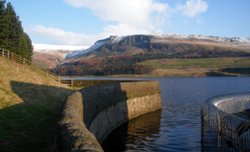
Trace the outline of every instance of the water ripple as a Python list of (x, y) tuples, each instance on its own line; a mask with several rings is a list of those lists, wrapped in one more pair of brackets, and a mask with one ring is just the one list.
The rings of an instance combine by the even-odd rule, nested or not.
[[(201, 104), (209, 98), (218, 95), (239, 92), (250, 92), (250, 78), (248, 77), (241, 78), (223, 77), (219, 77), (215, 78), (161, 78), (155, 79), (160, 82), (161, 88), (162, 98), (164, 106), (162, 110), (147, 114), (132, 120), (113, 131), (103, 143), (103, 147), (105, 151), (116, 152), (127, 151), (131, 152), (136, 151), (149, 152), (147, 151), (160, 152), (166, 151), (169, 152), (179, 152), (214, 151), (215, 148), (212, 147), (211, 143), (202, 143), (207, 145), (201, 145), (201, 139), (200, 108)], [(202, 149), (202, 147), (206, 147), (206, 149)]]

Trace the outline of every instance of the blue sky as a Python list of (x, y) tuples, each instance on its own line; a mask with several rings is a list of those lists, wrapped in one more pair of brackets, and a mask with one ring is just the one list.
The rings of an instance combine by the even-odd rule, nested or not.
[(25, 30), (30, 36), (34, 44), (35, 43), (62, 44), (63, 45), (92, 45), (96, 40), (113, 35), (148, 34), (161, 33), (194, 34), (199, 34), (219, 36), (240, 37), (250, 37), (250, 0), (21, 0), (6, 0), (11, 2), (19, 16)]

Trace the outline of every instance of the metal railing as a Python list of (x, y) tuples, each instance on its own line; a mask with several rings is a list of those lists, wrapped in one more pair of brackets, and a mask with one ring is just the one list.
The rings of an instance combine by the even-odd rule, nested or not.
[(246, 152), (250, 151), (250, 117), (249, 113), (250, 105), (250, 93), (243, 93), (239, 94), (227, 95), (213, 98), (209, 100), (203, 106), (201, 112), (201, 133), (202, 151), (209, 151), (242, 152)]
[(55, 80), (60, 82), (60, 76), (58, 76), (52, 73), (47, 69), (42, 69), (37, 66), (33, 64), (32, 65), (32, 61), (26, 59), (14, 53), (0, 48), (0, 59), (1, 57), (15, 62), (22, 65), (27, 65), (29, 66), (34, 70), (41, 73), (42, 74), (46, 75), (47, 77)]

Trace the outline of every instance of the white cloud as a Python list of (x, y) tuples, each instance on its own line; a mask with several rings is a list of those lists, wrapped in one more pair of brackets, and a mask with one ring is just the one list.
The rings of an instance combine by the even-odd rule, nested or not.
[(120, 23), (120, 24), (109, 25), (105, 27), (104, 26), (103, 32), (94, 34), (89, 34), (77, 33), (66, 31), (62, 29), (52, 27), (48, 27), (41, 25), (37, 25), (33, 27), (29, 31), (29, 32), (32, 37), (36, 37), (38, 39), (46, 39), (50, 41), (50, 43), (54, 44), (67, 45), (84, 45), (89, 46), (93, 44), (97, 40), (105, 38), (111, 35), (131, 35), (140, 33), (143, 34), (150, 34), (146, 31), (141, 29), (138, 29), (132, 26), (125, 24)]
[(33, 27), (29, 31), (32, 37), (33, 36), (37, 38), (43, 38), (47, 39), (52, 43), (56, 44), (69, 45), (90, 45), (98, 39), (102, 38), (105, 36), (102, 34), (92, 35), (88, 35), (80, 33), (77, 33), (65, 31), (62, 29), (50, 27), (48, 27), (41, 25), (37, 25)]
[(133, 27), (133, 29), (142, 29), (146, 31), (152, 32), (157, 31), (163, 26), (167, 19), (167, 15), (170, 8), (167, 3), (161, 3), (155, 0), (65, 0), (66, 3), (71, 5), (75, 7), (82, 7), (87, 8), (93, 11), (93, 13), (101, 19), (103, 20), (116, 22), (116, 24), (120, 26), (123, 25), (127, 25), (131, 27)]
[(143, 29), (137, 28), (128, 24), (122, 23), (118, 23), (120, 24), (111, 25), (107, 25), (109, 26), (104, 27), (104, 32), (105, 34), (103, 35), (131, 35), (140, 33), (141, 34), (149, 34), (149, 32)]
[(203, 0), (187, 0), (184, 4), (176, 6), (178, 8), (172, 8), (166, 3), (160, 2), (157, 0), (63, 0), (68, 4), (74, 7), (83, 8), (87, 8), (91, 10), (93, 14), (97, 16), (102, 20), (106, 21), (110, 21), (114, 24), (105, 25), (100, 33), (89, 34), (81, 33), (76, 33), (53, 27), (48, 27), (41, 25), (37, 25), (31, 28), (28, 33), (37, 40), (44, 43), (43, 39), (44, 40), (52, 44), (75, 45), (92, 45), (96, 41), (107, 37), (111, 35), (121, 35), (144, 34), (149, 34), (161, 32), (163, 28), (169, 22), (171, 17), (176, 13), (180, 12), (185, 16), (190, 17), (194, 17), (202, 13), (206, 12), (208, 8), (208, 4)]
[(207, 11), (208, 9), (208, 4), (203, 0), (187, 0), (185, 4), (183, 5), (179, 5), (177, 9), (181, 11), (182, 11), (183, 15), (190, 17), (194, 17), (198, 15)]
[(47, 44), (37, 43), (33, 43), (34, 49), (34, 51), (39, 52), (46, 52), (46, 50), (54, 51), (55, 50), (67, 50), (71, 51), (80, 50), (87, 49), (89, 46), (73, 45), (59, 45)]

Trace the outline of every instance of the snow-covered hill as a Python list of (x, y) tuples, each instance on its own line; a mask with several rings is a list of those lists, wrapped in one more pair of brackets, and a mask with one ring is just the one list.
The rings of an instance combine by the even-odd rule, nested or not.
[(193, 34), (189, 35), (173, 34), (156, 34), (153, 36), (163, 38), (167, 38), (184, 39), (191, 39), (204, 40), (208, 40), (220, 42), (227, 43), (250, 43), (250, 37), (245, 38), (241, 37), (224, 37), (216, 36), (200, 35), (195, 35)]
[[(175, 40), (179, 40), (189, 42), (194, 42), (194, 41), (198, 43), (216, 43), (228, 46), (244, 47), (249, 48), (250, 46), (250, 38), (230, 37), (209, 36), (205, 35), (189, 35), (171, 34), (167, 34), (157, 33), (159, 34), (149, 35), (144, 35), (150, 37), (151, 37), (149, 41), (159, 42), (160, 41), (165, 43), (170, 40), (174, 41)], [(97, 50), (105, 45), (113, 45), (113, 46), (121, 42), (126, 39), (128, 39), (133, 36), (130, 35), (128, 36), (111, 36), (108, 38), (101, 40), (98, 41), (88, 49), (80, 51), (71, 52), (67, 54), (66, 59), (75, 58), (82, 56), (86, 54)]]
[(126, 36), (110, 36), (110, 37), (105, 39), (99, 40), (96, 42), (90, 47), (86, 49), (81, 51), (77, 51), (71, 52), (66, 55), (66, 59), (73, 58), (83, 55), (90, 52), (94, 51), (107, 43), (113, 43), (111, 44), (117, 43), (123, 40)]

